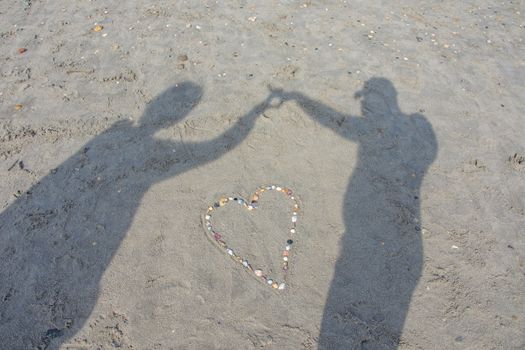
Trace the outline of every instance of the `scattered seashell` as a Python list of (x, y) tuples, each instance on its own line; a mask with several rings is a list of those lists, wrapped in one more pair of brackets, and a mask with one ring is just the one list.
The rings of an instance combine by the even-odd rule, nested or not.
[(15, 106), (15, 110), (21, 110), (23, 107), (23, 105), (21, 104), (16, 104)]
[(102, 31), (104, 27), (101, 25), (96, 25), (93, 29), (94, 32), (98, 32)]

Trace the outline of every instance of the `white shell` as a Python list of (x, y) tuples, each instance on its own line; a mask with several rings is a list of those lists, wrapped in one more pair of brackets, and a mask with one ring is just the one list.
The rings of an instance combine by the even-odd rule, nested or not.
[(270, 286), (273, 282), (273, 280), (272, 279), (268, 279), (267, 282)]
[(233, 255), (233, 250), (231, 249), (227, 249), (227, 253), (230, 255)]
[(291, 245), (286, 245), (285, 249), (288, 251), (291, 249)]
[(276, 188), (275, 184), (274, 186), (273, 184), (271, 187), (272, 190), (275, 190)]
[(262, 272), (261, 270), (257, 269), (258, 270), (254, 270), (254, 274), (259, 277), (261, 277), (263, 273)]
[(248, 263), (245, 259), (242, 263), (242, 264), (244, 267), (248, 267)]
[(296, 233), (296, 230), (295, 229), (291, 229), (290, 232), (292, 233)]
[(285, 289), (285, 283), (280, 283), (278, 287), (279, 290), (281, 290)]
[(288, 257), (284, 256), (283, 259), (284, 261), (288, 261)]
[(205, 218), (207, 220), (208, 220), (212, 217), (210, 215), (206, 215)]
[(277, 187), (275, 188), (277, 191), (281, 191), (283, 189), (281, 187)]
[(297, 216), (292, 216), (292, 222), (295, 222), (293, 223), (297, 222)]

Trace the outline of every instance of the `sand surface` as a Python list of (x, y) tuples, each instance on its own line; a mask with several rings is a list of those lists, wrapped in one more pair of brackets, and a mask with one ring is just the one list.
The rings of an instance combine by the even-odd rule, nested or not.
[[(525, 349), (525, 6), (523, 2), (457, 1), (238, 1), (226, 3), (207, 1), (0, 1), (0, 348), (11, 349)], [(290, 186), (301, 203), (285, 291), (276, 291), (256, 279), (210, 242), (202, 223), (205, 210), (223, 195), (248, 198), (260, 185)], [(290, 227), (290, 204), (285, 197), (268, 192), (255, 212), (236, 207), (219, 208), (213, 216), (225, 239), (254, 265), (281, 277), (282, 253)]]

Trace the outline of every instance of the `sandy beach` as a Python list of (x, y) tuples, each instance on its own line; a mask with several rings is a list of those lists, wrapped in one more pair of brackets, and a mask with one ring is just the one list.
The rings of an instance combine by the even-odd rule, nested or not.
[(0, 3), (0, 349), (524, 349), (525, 341), (525, 8), (524, 2), (456, 1), (233, 1), (140, 1), (136, 2), (24, 0)]

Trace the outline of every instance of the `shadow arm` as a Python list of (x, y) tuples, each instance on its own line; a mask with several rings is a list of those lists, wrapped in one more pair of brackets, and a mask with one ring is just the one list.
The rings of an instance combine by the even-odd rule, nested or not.
[(205, 163), (221, 156), (234, 148), (244, 141), (254, 126), (257, 117), (270, 107), (269, 101), (268, 99), (256, 105), (245, 114), (238, 119), (234, 124), (221, 134), (213, 139), (188, 145), (189, 148), (193, 154), (197, 156), (199, 163)]
[(294, 99), (302, 110), (317, 122), (326, 127), (331, 129), (336, 132), (348, 138), (349, 137), (347, 128), (342, 128), (343, 123), (348, 123), (354, 124), (354, 120), (358, 119), (350, 115), (339, 112), (332, 108), (320, 102), (310, 98), (301, 93), (295, 92), (284, 95), (287, 100)]

